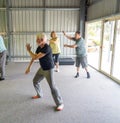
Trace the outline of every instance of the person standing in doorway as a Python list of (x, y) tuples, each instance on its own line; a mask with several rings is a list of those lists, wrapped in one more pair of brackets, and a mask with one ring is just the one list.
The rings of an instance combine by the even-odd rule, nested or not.
[(1, 76), (0, 77), (0, 81), (5, 80), (5, 71), (6, 57), (6, 52), (7, 50), (4, 43), (3, 37), (0, 35), (0, 70)]
[(87, 56), (85, 45), (85, 41), (84, 40), (81, 36), (79, 31), (76, 31), (75, 33), (75, 37), (73, 37), (66, 35), (67, 34), (63, 31), (64, 36), (71, 40), (75, 41), (75, 44), (72, 45), (64, 44), (64, 47), (75, 48), (76, 50), (76, 68), (77, 74), (76, 72), (75, 78), (79, 77), (80, 64), (81, 66), (82, 64), (82, 68), (84, 68), (87, 74), (87, 78), (90, 78), (90, 73), (88, 71)]
[(63, 100), (57, 87), (54, 81), (53, 70), (54, 66), (54, 62), (52, 56), (52, 52), (50, 46), (46, 43), (47, 41), (46, 35), (43, 33), (37, 35), (36, 42), (38, 46), (36, 50), (36, 53), (34, 53), (31, 51), (31, 47), (30, 44), (26, 44), (26, 48), (32, 58), (31, 62), (30, 63), (25, 72), (26, 74), (30, 72), (30, 68), (32, 64), (35, 61), (33, 60), (39, 59), (40, 66), (41, 66), (36, 73), (35, 77), (34, 75), (33, 84), (35, 89), (37, 93), (38, 94), (34, 96), (31, 98), (36, 99), (41, 98), (43, 95), (42, 90), (40, 86), (40, 83), (45, 77), (50, 87), (53, 98), (57, 106), (56, 109), (57, 111), (61, 111), (63, 108), (64, 107)]
[(59, 56), (61, 52), (60, 45), (60, 41), (58, 37), (57, 36), (55, 31), (52, 31), (50, 37), (51, 35), (51, 38), (49, 42), (50, 47), (51, 47), (54, 61), (56, 69), (56, 70), (54, 71), (59, 72)]

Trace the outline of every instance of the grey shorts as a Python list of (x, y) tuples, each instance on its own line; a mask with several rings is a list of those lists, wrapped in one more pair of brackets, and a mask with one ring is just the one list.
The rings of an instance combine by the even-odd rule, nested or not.
[(83, 56), (85, 57), (76, 57), (76, 67), (80, 67), (81, 64), (82, 68), (86, 68), (88, 65), (87, 60), (87, 56)]

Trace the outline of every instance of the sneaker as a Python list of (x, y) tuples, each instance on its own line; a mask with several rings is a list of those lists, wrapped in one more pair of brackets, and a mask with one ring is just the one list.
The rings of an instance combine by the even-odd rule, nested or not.
[(56, 110), (59, 111), (63, 110), (64, 106), (64, 104), (59, 104), (61, 105), (57, 106)]
[(88, 71), (87, 74), (87, 78), (90, 78), (90, 75)]
[(78, 73), (74, 76), (75, 78), (79, 77), (79, 73)]
[(59, 72), (59, 69), (56, 69), (55, 72)]
[(37, 95), (36, 95), (31, 98), (33, 99), (37, 99), (41, 97)]
[(5, 78), (0, 78), (0, 81), (5, 80)]

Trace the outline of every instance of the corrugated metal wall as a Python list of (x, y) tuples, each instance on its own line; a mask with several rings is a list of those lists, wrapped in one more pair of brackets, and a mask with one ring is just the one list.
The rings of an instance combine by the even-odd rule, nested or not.
[(120, 12), (120, 0), (90, 0), (88, 10), (87, 21), (94, 20), (96, 19), (105, 17), (117, 14)]
[(35, 10), (11, 10), (10, 13), (10, 21), (9, 19), (10, 23), (10, 31), (14, 33), (19, 33), (30, 32), (34, 32), (43, 31), (43, 11)]
[(1, 22), (0, 27), (0, 32), (2, 33), (6, 32), (6, 13), (4, 9), (2, 10), (0, 10), (0, 24)]
[(16, 8), (27, 7), (43, 7), (43, 1), (45, 0), (8, 0), (10, 4), (11, 9), (12, 8)]
[(4, 0), (0, 0), (0, 33), (4, 33), (6, 30), (6, 12), (4, 6), (5, 8), (5, 1)]
[[(48, 36), (49, 39), (50, 37), (50, 32), (54, 30), (55, 31), (56, 31), (61, 41), (61, 47), (62, 51), (61, 56), (71, 56), (75, 54), (74, 49), (64, 48), (63, 49), (63, 44), (69, 41), (64, 37), (63, 36), (61, 32), (63, 30), (67, 32), (69, 34), (73, 35), (75, 31), (80, 29), (80, 4), (81, 0), (0, 0), (0, 33), (8, 34), (6, 35), (10, 37), (5, 37), (5, 40), (9, 39), (9, 42), (5, 45), (8, 45), (8, 51), (11, 57), (15, 59), (15, 58), (23, 60), (27, 58), (28, 54), (26, 53), (25, 46), (26, 42), (33, 44), (33, 49), (34, 51), (36, 47), (35, 38), (36, 33), (43, 32), (45, 32)], [(104, 17), (117, 14), (120, 12), (120, 0), (90, 0), (88, 1), (89, 5), (88, 10), (87, 21), (93, 20)]]
[[(11, 7), (43, 7), (44, 3), (46, 7), (53, 7), (51, 8), (57, 7), (61, 7), (59, 8), (64, 7), (68, 7), (66, 8), (71, 7), (75, 8), (78, 7), (79, 9), (80, 4), (80, 0), (9, 0), (11, 4)], [(1, 0), (3, 1), (5, 0)]]
[(46, 6), (48, 7), (52, 6), (50, 7), (78, 7), (79, 9), (80, 4), (80, 0), (45, 0), (46, 2)]
[[(9, 27), (9, 43), (10, 41), (9, 53), (11, 57), (11, 59), (16, 60), (25, 60), (29, 59), (28, 54), (26, 51), (25, 46), (26, 42), (31, 44), (34, 51), (35, 51), (36, 47), (36, 43), (35, 38), (36, 40), (36, 34), (40, 32), (45, 32), (47, 35), (49, 40), (50, 38), (50, 32), (54, 30), (55, 31), (56, 31), (61, 42), (61, 47), (62, 53), (61, 51), (61, 56), (71, 56), (75, 55), (75, 53), (74, 49), (66, 48), (62, 47), (64, 43), (68, 43), (71, 44), (72, 42), (67, 40), (60, 31), (66, 31), (68, 34), (73, 35), (75, 31), (79, 29), (80, 15), (80, 0), (6, 0), (8, 1), (5, 5), (5, 0), (2, 0), (2, 7), (0, 8), (4, 7), (4, 12), (1, 8), (0, 11), (2, 17), (3, 17), (0, 21), (2, 21), (2, 24), (0, 24), (4, 28), (1, 27), (0, 32), (5, 31), (6, 31), (6, 20), (5, 16), (6, 12), (7, 10), (8, 11), (9, 17), (7, 19)], [(6, 5), (8, 5), (8, 10), (7, 9), (6, 11)]]
[(80, 14), (79, 16), (79, 11), (75, 11), (71, 10), (67, 11), (69, 10), (64, 11), (66, 10), (55, 10), (57, 11), (52, 10), (48, 10), (47, 12), (46, 10), (46, 21), (45, 30), (49, 32), (50, 31), (55, 30), (59, 32), (64, 30), (68, 32), (72, 32), (76, 31), (79, 27), (78, 28), (79, 24), (79, 18)]

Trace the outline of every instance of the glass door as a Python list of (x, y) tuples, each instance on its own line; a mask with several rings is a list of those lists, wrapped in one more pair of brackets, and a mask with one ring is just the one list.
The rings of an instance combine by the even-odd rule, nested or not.
[(101, 38), (102, 23), (101, 21), (97, 21), (99, 22), (95, 22), (87, 24), (87, 29), (86, 36), (87, 46), (88, 60), (88, 64), (97, 69), (97, 70), (99, 69), (100, 53)]
[(111, 63), (112, 59), (113, 47), (113, 41), (114, 33), (115, 21), (106, 21), (108, 22), (104, 22), (104, 26), (103, 39), (102, 48), (101, 46), (102, 50), (101, 63), (101, 71), (102, 71), (108, 74), (109, 76), (111, 72)]
[(116, 30), (116, 34), (114, 48), (114, 56), (113, 67), (112, 76), (120, 80), (120, 54), (119, 56), (120, 50), (120, 20), (117, 21)]

